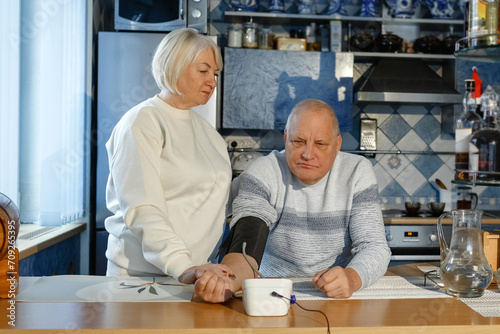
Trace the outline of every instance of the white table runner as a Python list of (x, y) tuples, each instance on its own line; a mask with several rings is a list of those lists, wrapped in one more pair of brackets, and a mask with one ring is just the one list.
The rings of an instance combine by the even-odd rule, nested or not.
[(172, 277), (120, 277), (98, 276), (74, 275), (62, 275), (60, 276), (54, 276), (42, 277), (25, 289), (21, 289), (21, 292), (15, 297), (16, 301), (62, 302), (181, 302), (187, 302), (191, 301), (194, 290), (194, 285), (182, 285)]
[[(355, 292), (348, 300), (363, 299), (400, 299), (433, 298), (452, 298), (446, 292), (431, 281), (427, 279), (427, 283), (424, 287), (424, 277), (422, 276), (401, 277), (399, 276), (385, 276), (367, 288)], [(293, 288), (293, 292), (297, 300), (310, 300), (331, 299), (315, 287), (310, 278), (291, 278), (294, 283)]]

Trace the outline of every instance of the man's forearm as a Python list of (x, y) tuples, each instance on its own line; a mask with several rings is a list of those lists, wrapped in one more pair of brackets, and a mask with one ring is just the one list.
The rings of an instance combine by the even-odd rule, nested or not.
[[(227, 265), (233, 272), (236, 277), (235, 278), (233, 283), (236, 291), (240, 291), (242, 287), (242, 283), (244, 279), (253, 278), (257, 277), (253, 270), (250, 266), (246, 261), (242, 253), (229, 253), (225, 255), (221, 263)], [(257, 268), (258, 266), (256, 261), (252, 257), (248, 256), (250, 262)]]

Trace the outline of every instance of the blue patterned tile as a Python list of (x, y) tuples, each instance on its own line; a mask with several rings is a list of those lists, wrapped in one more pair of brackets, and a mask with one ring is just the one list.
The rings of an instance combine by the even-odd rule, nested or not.
[(395, 144), (402, 138), (406, 135), (407, 132), (411, 129), (407, 122), (398, 114), (393, 114), (379, 127), (389, 139)]
[(388, 197), (405, 197), (410, 195), (400, 186), (398, 182), (394, 181), (385, 187), (385, 188), (380, 194), (381, 196)]
[(421, 155), (413, 161), (414, 166), (419, 170), (422, 175), (428, 179), (444, 164), (443, 160), (441, 160), (438, 156), (434, 155)]
[(428, 144), (432, 143), (441, 133), (441, 124), (437, 121), (435, 117), (429, 114), (423, 117), (413, 128), (416, 133)]
[(420, 187), (414, 194), (414, 196), (423, 197), (432, 197), (437, 198), (439, 193), (431, 184), (430, 182), (427, 182)]
[[(486, 187), (485, 190), (482, 191), (481, 196), (481, 197), (488, 198), (500, 198), (500, 187)], [(498, 207), (497, 210), (499, 209)]]

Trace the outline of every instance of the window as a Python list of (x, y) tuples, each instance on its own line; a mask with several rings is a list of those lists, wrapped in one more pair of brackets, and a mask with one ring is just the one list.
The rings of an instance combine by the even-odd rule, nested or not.
[(20, 210), (22, 222), (37, 222), (41, 225), (58, 225), (77, 220), (85, 215), (86, 197), (86, 178), (89, 150), (86, 140), (90, 104), (86, 88), (87, 1), (39, 0), (8, 0), (0, 3), (0, 63), (2, 67), (0, 113), (1, 126), (0, 149), (2, 162), (0, 172), (0, 190), (12, 199)]

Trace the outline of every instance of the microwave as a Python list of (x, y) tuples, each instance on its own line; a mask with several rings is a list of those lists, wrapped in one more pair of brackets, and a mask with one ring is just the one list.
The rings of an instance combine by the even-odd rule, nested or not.
[(169, 32), (181, 28), (187, 27), (196, 29), (201, 33), (207, 33), (208, 27), (208, 0), (115, 0), (114, 17), (114, 26), (115, 30), (131, 31), (154, 31)]

